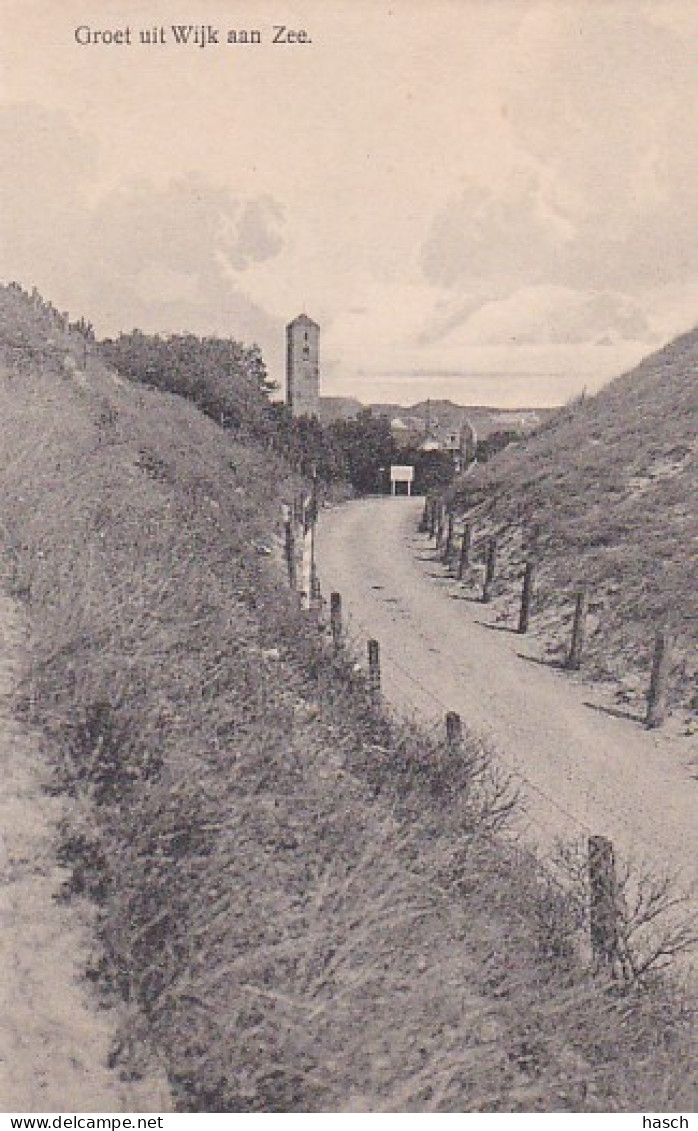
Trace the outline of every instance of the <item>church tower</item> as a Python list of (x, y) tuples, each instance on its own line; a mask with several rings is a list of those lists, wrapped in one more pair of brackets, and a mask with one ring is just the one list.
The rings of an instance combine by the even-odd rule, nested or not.
[(320, 327), (305, 314), (301, 314), (286, 327), (287, 345), (287, 403), (291, 410), (293, 416), (319, 416), (319, 341)]

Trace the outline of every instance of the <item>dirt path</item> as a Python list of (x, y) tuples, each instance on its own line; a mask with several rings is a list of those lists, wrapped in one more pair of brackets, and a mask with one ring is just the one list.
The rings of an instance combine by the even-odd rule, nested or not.
[(20, 668), (24, 629), (17, 606), (0, 592), (0, 772), (3, 778), (0, 806), (0, 1108), (3, 1112), (146, 1112), (170, 1110), (164, 1082), (151, 1080), (126, 1085), (106, 1066), (114, 1025), (113, 1013), (98, 1008), (83, 977), (89, 946), (89, 932), (75, 905), (57, 903), (55, 897), (68, 873), (55, 863), (56, 826), (64, 803), (42, 789), (44, 776), (39, 736), (12, 716), (11, 699)]
[(698, 849), (695, 770), (687, 765), (697, 752), (688, 739), (645, 730), (635, 722), (610, 716), (599, 709), (601, 698), (591, 687), (538, 662), (534, 643), (496, 625), (488, 607), (466, 597), (461, 587), (446, 575), (427, 539), (416, 532), (423, 501), (403, 499), (368, 499), (322, 513), (319, 525), (317, 557), (323, 592), (340, 591), (350, 631), (363, 645), (368, 635), (380, 640), (384, 696), (397, 710), (442, 727), (445, 710), (458, 711), (471, 728), (492, 741), (504, 763), (516, 770), (525, 796), (525, 822), (527, 834), (546, 847), (556, 836), (579, 837), (594, 833), (610, 836), (619, 851), (660, 868), (678, 869), (685, 880), (695, 880)]

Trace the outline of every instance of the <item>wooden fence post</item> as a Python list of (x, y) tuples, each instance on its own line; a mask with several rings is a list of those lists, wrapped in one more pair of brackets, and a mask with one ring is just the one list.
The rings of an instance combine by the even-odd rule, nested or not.
[(292, 517), (285, 520), (285, 554), (288, 568), (289, 584), (291, 589), (295, 590), (297, 586), (296, 551), (295, 546), (295, 536)]
[(337, 653), (341, 650), (342, 638), (342, 601), (340, 593), (336, 592), (332, 592), (330, 598), (330, 624), (333, 642), (334, 652)]
[(318, 487), (317, 468), (314, 462), (312, 466), (311, 491), (309, 503), (310, 513), (309, 517), (310, 525), (310, 555), (311, 559), (310, 570), (310, 608), (319, 608), (321, 603), (320, 584), (317, 570), (316, 555), (316, 534), (318, 518)]
[(436, 543), (436, 548), (440, 549), (442, 545), (444, 532), (444, 509), (443, 504), (439, 501), (437, 505)]
[(568, 655), (565, 662), (565, 667), (570, 670), (580, 670), (586, 635), (586, 621), (588, 609), (588, 588), (584, 583), (577, 591), (575, 599), (575, 608), (571, 640)]
[(297, 526), (303, 523), (304, 497), (303, 492), (297, 492), (294, 497), (294, 501), (293, 505), (294, 513), (293, 517)]
[(447, 745), (450, 753), (454, 753), (458, 751), (462, 744), (462, 724), (460, 715), (455, 712), (447, 712), (445, 719)]
[(311, 595), (313, 607), (318, 608), (320, 607), (322, 602), (320, 581), (315, 561), (313, 560), (312, 564), (311, 581)]
[(496, 537), (492, 536), (488, 539), (487, 545), (485, 577), (482, 596), (482, 601), (487, 604), (491, 598), (491, 587), (495, 577), (496, 567), (497, 541)]
[(448, 516), (446, 536), (442, 553), (442, 560), (444, 564), (448, 564), (452, 551), (454, 531), (454, 517), (452, 513), (449, 513)]
[(472, 541), (472, 523), (466, 522), (462, 537), (457, 576), (458, 580), (462, 580), (464, 575), (465, 569), (469, 566)]
[(367, 646), (368, 652), (369, 674), (368, 682), (370, 695), (373, 701), (377, 703), (380, 698), (381, 688), (380, 654), (379, 642), (374, 639), (370, 639)]
[(655, 640), (650, 685), (647, 696), (647, 710), (644, 725), (648, 728), (656, 728), (662, 726), (666, 716), (668, 675), (671, 667), (671, 656), (673, 640), (671, 626), (667, 623), (656, 633)]
[(588, 865), (590, 900), (590, 935), (593, 956), (598, 966), (612, 966), (618, 954), (618, 915), (617, 886), (613, 846), (610, 840), (602, 836), (591, 836), (588, 840)]
[(530, 560), (526, 562), (523, 578), (520, 612), (517, 632), (524, 635), (528, 630), (531, 608), (533, 600), (536, 565), (536, 561)]

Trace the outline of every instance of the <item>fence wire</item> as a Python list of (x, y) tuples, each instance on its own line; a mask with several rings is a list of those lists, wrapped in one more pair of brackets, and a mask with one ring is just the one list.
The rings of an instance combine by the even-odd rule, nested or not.
[[(401, 701), (414, 698), (415, 691), (425, 706), (415, 709), (411, 716), (403, 710), (395, 712), (405, 721), (414, 723), (430, 738), (441, 736), (445, 742), (445, 716), (454, 706), (446, 702), (384, 647), (381, 642), (380, 657), (382, 671), (390, 672), (390, 681), (399, 689)], [(563, 804), (551, 793), (531, 778), (516, 762), (510, 761), (498, 743), (492, 743), (486, 735), (478, 735), (494, 748), (495, 754), (501, 765), (522, 788), (524, 799), (522, 819), (526, 825), (535, 827), (545, 840), (557, 839), (564, 834), (552, 834), (551, 828), (525, 806), (525, 797), (529, 793), (539, 799), (557, 817), (556, 826), (562, 818), (565, 835), (572, 833), (586, 840), (597, 831)], [(362, 669), (367, 671), (367, 642), (376, 634), (352, 610), (342, 607), (342, 634), (345, 647)], [(622, 811), (605, 801), (604, 806), (615, 822), (627, 832), (631, 843), (635, 838), (635, 831)], [(652, 819), (648, 816), (645, 823), (645, 831), (649, 825), (653, 830), (650, 836), (651, 847), (666, 857), (671, 858), (671, 850), (664, 844)], [(329, 603), (322, 599), (323, 615), (328, 616)], [(385, 705), (395, 710), (387, 696)], [(467, 718), (463, 723), (467, 733)]]

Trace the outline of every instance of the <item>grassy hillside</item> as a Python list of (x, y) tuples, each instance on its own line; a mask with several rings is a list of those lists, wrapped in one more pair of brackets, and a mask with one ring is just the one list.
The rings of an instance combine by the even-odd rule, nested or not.
[[(44, 314), (20, 304), (26, 352), (7, 351), (0, 372), (0, 535), (6, 583), (26, 604), (32, 627), (23, 709), (43, 729), (55, 769), (54, 786), (70, 798), (70, 816), (61, 832), (60, 855), (73, 869), (67, 898), (93, 901), (98, 932), (91, 977), (122, 1020), (115, 1063), (130, 1073), (152, 1057), (164, 1064), (180, 1111), (272, 1111), (665, 1110), (687, 1107), (691, 1096), (689, 1014), (679, 988), (659, 979), (625, 990), (593, 975), (586, 948), (586, 906), (575, 887), (562, 887), (503, 835), (508, 791), (476, 739), (456, 759), (430, 738), (400, 727), (371, 709), (351, 657), (333, 661), (326, 637), (293, 604), (275, 554), (280, 502), (295, 486), (281, 460), (267, 450), (239, 443), (182, 399), (130, 384), (91, 357), (84, 372), (47, 349)], [(17, 337), (17, 297), (3, 292), (2, 333)]]
[(696, 645), (698, 641), (698, 593), (696, 587), (696, 554), (698, 550), (698, 465), (695, 458), (698, 432), (698, 329), (681, 337), (594, 396), (563, 409), (536, 434), (510, 448), (454, 486), (451, 499), (461, 513), (482, 502), (488, 515), (478, 523), (478, 533), (495, 532), (501, 537), (499, 603), (503, 617), (514, 615), (525, 553), (534, 552), (540, 559), (537, 610), (533, 629), (542, 633), (552, 657), (563, 658), (568, 641), (573, 589), (580, 581), (590, 584), (591, 612), (585, 670), (594, 676), (616, 681), (622, 698), (640, 709), (655, 630), (671, 612), (678, 633), (671, 694), (674, 704), (696, 709)]

